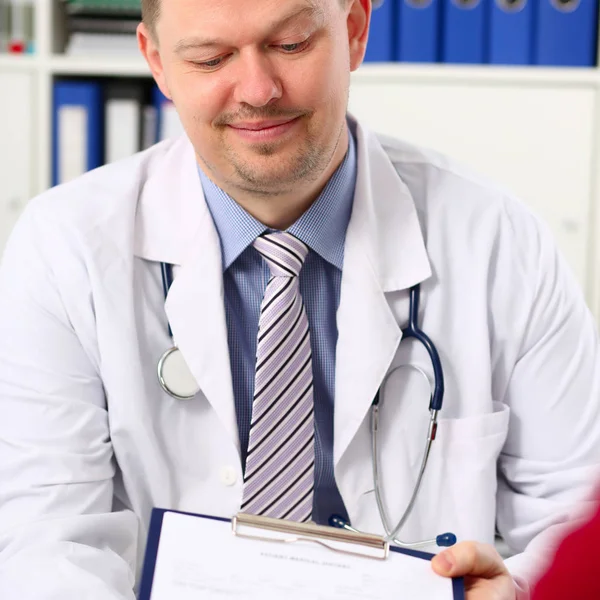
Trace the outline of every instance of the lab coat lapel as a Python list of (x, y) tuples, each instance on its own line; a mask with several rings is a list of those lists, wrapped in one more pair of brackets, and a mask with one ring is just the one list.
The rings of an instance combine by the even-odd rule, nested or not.
[(386, 293), (408, 288), (430, 277), (431, 271), (413, 199), (376, 137), (355, 124), (358, 150), (358, 171), (353, 209), (346, 236), (340, 303), (337, 316), (338, 336), (336, 355), (335, 411), (334, 424), (334, 463), (338, 465), (369, 410), (376, 393), (394, 357), (402, 336), (400, 326), (386, 299)]
[(165, 307), (174, 338), (201, 390), (217, 414), (238, 450), (239, 442), (231, 374), (224, 304), (222, 263), (219, 237), (204, 198), (193, 148), (184, 136), (161, 159), (154, 174), (146, 184), (141, 199), (136, 228), (136, 254), (149, 260), (169, 262), (174, 265), (174, 281), (167, 297)]

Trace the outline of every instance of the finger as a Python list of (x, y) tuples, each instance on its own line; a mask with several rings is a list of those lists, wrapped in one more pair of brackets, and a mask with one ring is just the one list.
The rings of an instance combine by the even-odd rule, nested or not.
[(449, 577), (456, 577), (468, 575), (477, 577), (490, 578), (507, 573), (504, 561), (493, 546), (476, 542), (461, 542), (455, 546), (435, 556), (432, 560), (432, 567), (438, 574)]

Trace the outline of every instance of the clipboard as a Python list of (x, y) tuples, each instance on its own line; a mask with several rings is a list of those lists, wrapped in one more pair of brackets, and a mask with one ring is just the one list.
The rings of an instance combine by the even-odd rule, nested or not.
[[(141, 580), (137, 600), (151, 600), (163, 523), (166, 515), (171, 513), (230, 524), (232, 536), (264, 542), (266, 546), (276, 547), (282, 543), (291, 544), (298, 542), (308, 542), (322, 548), (326, 548), (336, 555), (347, 555), (379, 563), (389, 560), (391, 553), (398, 553), (427, 561), (431, 560), (435, 554), (392, 546), (380, 536), (353, 532), (332, 527), (317, 525), (313, 523), (300, 523), (241, 513), (231, 519), (168, 509), (153, 508), (151, 516)], [(453, 600), (464, 600), (465, 594), (463, 578), (454, 578), (452, 582)]]

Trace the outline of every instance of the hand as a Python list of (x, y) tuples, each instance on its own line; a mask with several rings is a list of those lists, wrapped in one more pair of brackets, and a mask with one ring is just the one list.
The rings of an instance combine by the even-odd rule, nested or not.
[(504, 561), (493, 546), (476, 542), (462, 542), (435, 556), (432, 560), (432, 566), (435, 572), (445, 577), (457, 577), (464, 576), (465, 582), (466, 600), (516, 600), (516, 589), (512, 577), (504, 565)]

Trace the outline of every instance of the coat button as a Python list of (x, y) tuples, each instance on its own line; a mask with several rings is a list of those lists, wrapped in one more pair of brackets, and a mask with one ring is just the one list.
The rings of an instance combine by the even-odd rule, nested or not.
[(237, 480), (237, 474), (235, 468), (231, 466), (222, 467), (220, 475), (221, 483), (227, 486), (231, 486), (235, 484)]

